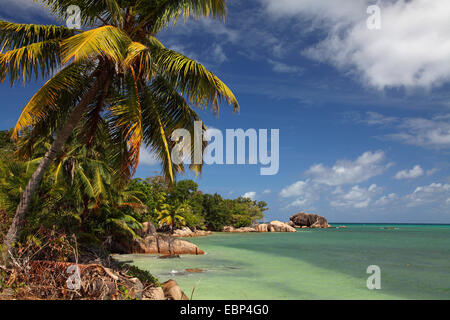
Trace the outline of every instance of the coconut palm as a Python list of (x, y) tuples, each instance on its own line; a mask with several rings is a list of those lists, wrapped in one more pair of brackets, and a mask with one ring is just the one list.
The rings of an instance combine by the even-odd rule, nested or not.
[(170, 232), (173, 233), (174, 231), (174, 226), (184, 226), (186, 222), (185, 215), (189, 214), (193, 211), (187, 201), (182, 203), (177, 202), (172, 205), (164, 205), (163, 208), (159, 213), (158, 218), (160, 225), (168, 225), (170, 228)]
[[(126, 143), (127, 148), (118, 148), (116, 159), (120, 160), (123, 176), (132, 177), (138, 164), (141, 145), (147, 146), (161, 160), (164, 174), (169, 181), (173, 181), (177, 173), (185, 171), (183, 165), (172, 165), (171, 151), (176, 144), (169, 139), (174, 129), (183, 128), (193, 130), (195, 121), (200, 119), (191, 106), (205, 107), (210, 106), (218, 113), (220, 102), (226, 102), (238, 111), (239, 106), (233, 93), (221, 80), (202, 65), (175, 51), (167, 48), (155, 37), (160, 31), (182, 18), (199, 18), (205, 16), (224, 19), (226, 15), (226, 0), (39, 0), (61, 19), (66, 19), (69, 6), (74, 5), (80, 7), (83, 30), (75, 30), (60, 26), (50, 26), (23, 24), (0, 21), (0, 81), (9, 80), (12, 86), (18, 81), (28, 82), (34, 77), (50, 78), (25, 106), (13, 132), (13, 138), (17, 139), (25, 128), (31, 128), (33, 136), (54, 135), (55, 139), (34, 173), (23, 193), (12, 224), (5, 239), (6, 247), (11, 251), (33, 196), (41, 181), (44, 174), (75, 129), (83, 130), (87, 146), (97, 137), (97, 127), (105, 125), (114, 137), (112, 147)], [(191, 169), (199, 173), (201, 166), (191, 165)]]

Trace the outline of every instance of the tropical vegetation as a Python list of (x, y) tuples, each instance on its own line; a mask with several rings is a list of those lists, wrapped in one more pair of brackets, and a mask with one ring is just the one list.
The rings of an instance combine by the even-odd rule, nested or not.
[[(171, 232), (175, 229), (186, 227), (203, 230), (221, 231), (224, 226), (245, 227), (263, 219), (267, 204), (240, 197), (234, 200), (226, 199), (217, 194), (212, 195), (201, 192), (197, 183), (191, 180), (180, 180), (171, 184), (162, 176), (131, 180), (125, 184), (121, 180), (114, 177), (114, 169), (111, 164), (114, 153), (108, 151), (108, 139), (98, 140), (88, 149), (82, 141), (82, 136), (75, 135), (65, 146), (44, 176), (41, 186), (35, 195), (20, 238), (24, 240), (31, 235), (36, 235), (41, 228), (52, 230), (69, 235), (75, 235), (81, 245), (108, 247), (107, 243), (114, 241), (136, 240), (144, 222), (151, 222), (162, 232)], [(0, 211), (4, 214), (1, 222), (0, 237), (5, 236), (7, 223), (12, 219), (22, 191), (42, 156), (51, 145), (51, 141), (41, 141), (32, 146), (33, 154), (27, 155), (29, 144), (26, 133), (18, 145), (10, 141), (10, 131), (0, 131)]]
[[(221, 101), (230, 104), (235, 112), (240, 107), (232, 91), (215, 75), (199, 63), (164, 46), (157, 36), (162, 30), (182, 19), (206, 17), (224, 19), (226, 15), (226, 0), (39, 0), (63, 21), (67, 18), (69, 6), (76, 5), (81, 9), (82, 30), (71, 29), (64, 26), (25, 24), (0, 21), (0, 81), (8, 80), (11, 85), (36, 79), (48, 79), (24, 107), (11, 136), (20, 145), (18, 153), (25, 162), (12, 161), (4, 164), (4, 184), (13, 183), (3, 200), (10, 211), (13, 205), (17, 206), (4, 242), (11, 252), (26, 221), (28, 228), (33, 219), (50, 221), (57, 225), (56, 214), (68, 220), (61, 225), (66, 228), (81, 225), (86, 231), (90, 227), (105, 230), (119, 225), (130, 233), (138, 222), (134, 214), (143, 208), (137, 197), (129, 187), (139, 161), (141, 146), (149, 148), (161, 162), (164, 179), (172, 186), (177, 174), (185, 171), (184, 165), (173, 165), (170, 154), (176, 143), (169, 138), (178, 127), (193, 131), (195, 121), (200, 119), (192, 107), (205, 108), (211, 105), (213, 112), (218, 112)], [(165, 221), (171, 224), (182, 223), (176, 216), (190, 215), (176, 206), (170, 209)], [(212, 213), (207, 209), (204, 223), (216, 228), (226, 222), (214, 223), (207, 219)], [(205, 202), (220, 207), (220, 200), (213, 196)], [(190, 169), (200, 173), (201, 166), (191, 164)]]

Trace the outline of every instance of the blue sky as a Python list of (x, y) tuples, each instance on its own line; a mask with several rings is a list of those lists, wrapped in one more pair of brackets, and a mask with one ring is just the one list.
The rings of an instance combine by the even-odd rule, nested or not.
[[(450, 167), (449, 163), (450, 139), (450, 37), (450, 5), (447, 0), (378, 1), (381, 10), (381, 30), (368, 30), (366, 8), (377, 1), (347, 0), (229, 0), (229, 14), (226, 24), (206, 19), (181, 24), (164, 32), (160, 37), (165, 45), (201, 62), (215, 73), (233, 89), (241, 105), (240, 114), (233, 114), (228, 106), (223, 106), (218, 119), (209, 112), (200, 112), (206, 124), (219, 129), (280, 129), (280, 172), (274, 176), (260, 176), (258, 166), (206, 166), (202, 175), (196, 179), (203, 191), (233, 198), (246, 194), (269, 203), (268, 220), (287, 220), (290, 215), (302, 211), (318, 213), (335, 222), (377, 222), (450, 223)], [(0, 85), (0, 93), (3, 115), (0, 119), (0, 130), (14, 126), (21, 109), (42, 83), (38, 82), (10, 89), (7, 84)], [(49, 23), (52, 19), (46, 11), (30, 0), (1, 0), (0, 17), (11, 21)], [(136, 176), (145, 177), (159, 173), (160, 167), (145, 152)], [(186, 178), (196, 178), (187, 173)]]

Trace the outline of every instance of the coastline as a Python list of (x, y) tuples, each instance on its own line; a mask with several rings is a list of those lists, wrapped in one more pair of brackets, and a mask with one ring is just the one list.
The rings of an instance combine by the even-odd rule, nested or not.
[[(348, 229), (302, 229), (295, 233), (234, 233), (214, 232), (211, 236), (199, 238), (189, 238), (192, 242), (203, 248), (208, 254), (204, 256), (183, 256), (179, 259), (161, 260), (154, 257), (142, 255), (126, 255), (121, 257), (144, 269), (150, 270), (162, 279), (174, 278), (188, 294), (196, 286), (196, 299), (296, 299), (442, 299), (450, 296), (439, 286), (448, 274), (443, 273), (449, 266), (443, 256), (436, 255), (436, 249), (444, 255), (445, 247), (439, 237), (450, 234), (450, 224), (443, 228), (436, 224), (437, 230), (429, 230), (429, 224), (424, 228), (405, 225), (406, 229), (394, 230), (379, 229), (376, 225), (367, 226), (351, 224)], [(383, 277), (383, 290), (372, 292), (365, 287), (367, 266), (372, 263), (377, 263), (389, 274)], [(430, 238), (429, 243), (420, 243), (418, 238), (424, 231)], [(429, 270), (418, 257), (425, 257), (435, 267)], [(184, 270), (197, 268), (205, 271), (200, 273), (189, 273)], [(263, 288), (272, 281), (274, 290), (269, 292)], [(405, 286), (405, 281), (417, 284)], [(424, 286), (420, 291), (417, 286)], [(421, 272), (424, 267), (427, 273)], [(428, 248), (435, 248), (431, 252)]]

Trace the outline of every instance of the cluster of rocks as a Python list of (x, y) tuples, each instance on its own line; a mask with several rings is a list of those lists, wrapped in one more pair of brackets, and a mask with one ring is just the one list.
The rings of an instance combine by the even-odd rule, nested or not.
[(288, 223), (291, 227), (298, 228), (331, 228), (331, 227), (328, 223), (327, 219), (319, 215), (315, 214), (301, 212), (290, 217), (290, 222)]
[[(157, 254), (169, 256), (173, 256), (186, 254), (195, 255), (202, 255), (206, 253), (196, 245), (186, 240), (178, 239), (183, 238), (207, 236), (213, 232), (207, 231), (194, 231), (189, 228), (184, 228), (180, 230), (175, 230), (173, 236), (158, 234), (156, 228), (151, 222), (145, 222), (139, 234), (141, 238), (130, 242), (116, 243), (116, 252), (126, 253), (149, 254)], [(290, 221), (286, 223), (278, 221), (273, 221), (267, 224), (260, 224), (253, 227), (235, 228), (231, 226), (224, 227), (223, 232), (236, 233), (265, 232), (296, 232), (296, 229), (303, 228), (331, 228), (326, 218), (315, 214), (301, 212), (290, 217)]]
[(258, 232), (296, 232), (296, 229), (292, 227), (285, 223), (278, 221), (272, 221), (271, 223), (267, 224), (261, 224), (254, 227), (235, 228), (231, 226), (228, 226), (224, 227), (223, 232), (239, 233)]
[(186, 228), (175, 230), (172, 236), (186, 238), (195, 237), (199, 237), (208, 236), (212, 234), (212, 232), (210, 231), (196, 230), (194, 231), (187, 227), (184, 227)]
[(117, 253), (148, 254), (153, 254), (168, 255), (168, 256), (185, 254), (196, 255), (202, 255), (206, 253), (196, 245), (188, 241), (179, 239), (171, 236), (158, 234), (154, 225), (149, 222), (145, 222), (139, 233), (140, 239), (135, 239), (131, 241), (127, 239), (113, 243), (113, 251)]
[(284, 223), (279, 221), (273, 221), (267, 224), (260, 224), (254, 227), (235, 228), (231, 226), (224, 227), (223, 232), (239, 233), (258, 232), (296, 232), (296, 229), (305, 228), (332, 228), (328, 223), (327, 219), (319, 215), (301, 212), (290, 217), (290, 221), (288, 223)]

